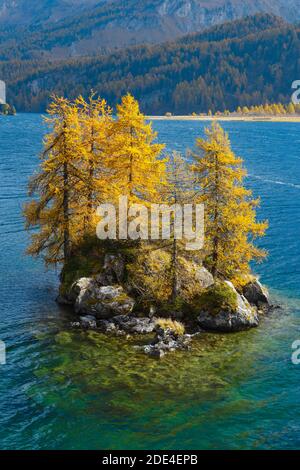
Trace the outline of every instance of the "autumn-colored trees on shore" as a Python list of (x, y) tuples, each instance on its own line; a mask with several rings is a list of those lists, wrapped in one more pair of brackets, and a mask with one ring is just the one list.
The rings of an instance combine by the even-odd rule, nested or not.
[[(277, 103), (268, 103), (259, 105), (245, 106), (239, 106), (235, 111), (231, 112), (228, 110), (221, 112), (219, 111), (215, 113), (215, 116), (246, 116), (250, 117), (271, 116), (300, 116), (300, 105), (290, 102), (289, 104)], [(208, 112), (210, 117), (214, 114), (210, 111)]]
[[(45, 119), (52, 129), (45, 139), (39, 172), (30, 181), (30, 195), (36, 197), (24, 207), (27, 229), (33, 229), (32, 242), (27, 252), (33, 255), (43, 255), (47, 264), (66, 263), (72, 256), (72, 250), (88, 235), (95, 236), (97, 220), (96, 210), (100, 203), (116, 203), (120, 196), (127, 196), (129, 204), (141, 203), (146, 206), (152, 203), (168, 204), (185, 203), (203, 203), (205, 207), (205, 245), (200, 254), (202, 258), (215, 277), (225, 277), (230, 279), (249, 273), (251, 260), (263, 257), (265, 253), (255, 247), (253, 242), (255, 238), (264, 234), (267, 224), (256, 222), (256, 208), (258, 201), (252, 199), (251, 191), (243, 187), (243, 179), (246, 173), (242, 166), (242, 160), (232, 152), (228, 136), (216, 122), (206, 133), (206, 139), (198, 138), (192, 162), (188, 163), (181, 155), (175, 154), (169, 157), (163, 154), (164, 146), (156, 142), (156, 134), (141, 112), (137, 101), (130, 95), (124, 96), (114, 119), (111, 110), (105, 101), (92, 94), (87, 101), (82, 96), (73, 102), (55, 96)], [(169, 246), (171, 255), (172, 299), (177, 295), (177, 271), (179, 253), (182, 248), (177, 242), (173, 232)], [(141, 243), (139, 249), (144, 249)]]

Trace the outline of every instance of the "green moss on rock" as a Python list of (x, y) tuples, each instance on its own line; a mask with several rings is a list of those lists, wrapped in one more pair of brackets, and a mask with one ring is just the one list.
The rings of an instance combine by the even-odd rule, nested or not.
[(194, 307), (197, 312), (201, 311), (205, 311), (211, 313), (212, 315), (216, 315), (221, 312), (233, 312), (237, 310), (238, 306), (238, 301), (237, 296), (233, 289), (224, 282), (219, 282), (204, 291), (201, 295), (197, 297)]

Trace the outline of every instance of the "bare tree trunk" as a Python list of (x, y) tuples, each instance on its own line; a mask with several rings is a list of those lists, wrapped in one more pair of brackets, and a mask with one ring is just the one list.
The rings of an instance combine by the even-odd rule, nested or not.
[(64, 164), (64, 190), (63, 203), (64, 225), (64, 259), (65, 261), (69, 259), (70, 255), (70, 239), (69, 216), (69, 177), (68, 166), (66, 162)]
[[(173, 240), (172, 261), (172, 301), (175, 302), (178, 296), (179, 289), (178, 274), (178, 242), (176, 238), (175, 233), (176, 216), (174, 213), (173, 228)], [(178, 202), (178, 198), (177, 189), (175, 187), (174, 196), (173, 194), (175, 206)], [(175, 179), (177, 179), (177, 174), (176, 172)]]
[(89, 168), (88, 183), (89, 185), (87, 199), (88, 197), (87, 210), (87, 214), (84, 221), (84, 229), (85, 233), (88, 230), (91, 223), (91, 219), (93, 208), (93, 183), (94, 175), (93, 158), (92, 156), (95, 151), (94, 138), (94, 128), (92, 128), (91, 135), (91, 144), (90, 142), (91, 149), (90, 147), (91, 157), (89, 163)]
[(218, 249), (219, 241), (218, 237), (216, 237), (214, 238), (213, 247), (213, 261), (212, 270), (212, 274), (214, 278), (217, 276), (218, 272)]
[(174, 236), (173, 244), (172, 259), (172, 301), (176, 301), (176, 300), (178, 296), (179, 287), (178, 276), (178, 245), (177, 241)]
[(213, 262), (212, 267), (212, 274), (215, 278), (218, 274), (218, 266), (219, 256), (218, 252), (219, 248), (219, 234), (217, 233), (218, 227), (216, 227), (217, 223), (218, 223), (219, 213), (218, 199), (219, 191), (219, 165), (218, 158), (219, 157), (215, 156), (215, 203), (214, 216), (214, 220), (215, 228), (214, 226), (215, 234), (213, 241), (213, 249), (212, 258)]
[[(131, 152), (130, 157), (130, 161), (129, 178), (130, 196), (131, 199), (133, 195), (133, 156)], [(133, 130), (131, 126), (130, 132), (131, 138), (131, 146), (133, 146), (134, 138), (133, 134)]]

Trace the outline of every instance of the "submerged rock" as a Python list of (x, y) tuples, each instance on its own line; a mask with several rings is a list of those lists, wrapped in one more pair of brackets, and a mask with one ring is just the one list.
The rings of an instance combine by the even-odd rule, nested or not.
[(268, 291), (267, 290), (258, 280), (256, 280), (247, 284), (243, 289), (243, 294), (244, 296), (248, 301), (251, 305), (255, 305), (257, 308), (262, 309), (271, 308), (271, 305)]
[(221, 310), (217, 313), (211, 313), (206, 311), (202, 311), (199, 316), (198, 319), (199, 326), (205, 330), (225, 332), (238, 332), (259, 326), (259, 320), (257, 312), (249, 303), (246, 298), (238, 293), (232, 283), (228, 281), (225, 281), (228, 286), (234, 291), (237, 297), (237, 309), (234, 311), (225, 311)]
[(121, 286), (100, 286), (96, 280), (92, 278), (82, 278), (75, 283), (72, 287), (72, 292), (76, 295), (75, 308), (76, 313), (95, 316), (98, 319), (107, 319), (119, 315), (126, 315), (132, 312), (135, 302), (132, 298), (129, 297)]
[(156, 328), (156, 337), (152, 343), (143, 347), (143, 351), (148, 355), (152, 357), (161, 358), (168, 352), (173, 352), (177, 350), (186, 350), (190, 349), (190, 345), (192, 337), (189, 335), (179, 335), (170, 329)]

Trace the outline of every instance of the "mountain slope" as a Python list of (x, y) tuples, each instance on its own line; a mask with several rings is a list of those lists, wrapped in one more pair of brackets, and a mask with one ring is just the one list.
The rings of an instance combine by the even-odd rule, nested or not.
[[(281, 16), (289, 21), (300, 21), (300, 0), (133, 0), (63, 0), (41, 0), (36, 8), (25, 0), (14, 1), (10, 0), (0, 0), (0, 24), (7, 26), (0, 36), (0, 60), (41, 58), (58, 59), (111, 52), (115, 48), (144, 43), (159, 43), (177, 38), (187, 33), (201, 31), (211, 26), (261, 12), (266, 12)], [(17, 28), (9, 27), (15, 23), (22, 25)]]
[(109, 0), (41, 0), (37, 1), (27, 0), (0, 0), (0, 25), (32, 25), (37, 22), (43, 22), (45, 21), (54, 22), (74, 14), (74, 10), (80, 11), (98, 4), (103, 3)]
[(63, 61), (55, 63), (43, 62), (0, 63), (0, 74), (10, 83), (9, 90), (10, 98), (16, 105), (19, 110), (36, 111), (44, 111), (49, 99), (49, 95), (54, 92), (73, 98), (80, 93), (87, 94), (93, 88), (114, 105), (125, 92), (130, 91), (141, 101), (142, 109), (148, 113), (158, 114), (170, 111), (180, 114), (213, 110), (235, 109), (239, 105), (249, 105), (269, 101), (289, 101), (291, 93), (291, 82), (300, 77), (300, 29), (270, 15), (259, 15), (225, 25), (215, 27), (201, 35), (191, 35), (176, 41), (154, 46), (137, 46), (116, 52), (108, 56)]

